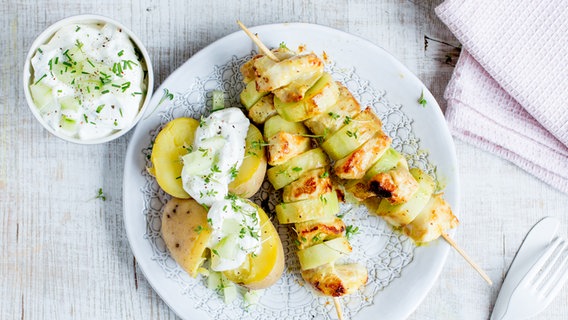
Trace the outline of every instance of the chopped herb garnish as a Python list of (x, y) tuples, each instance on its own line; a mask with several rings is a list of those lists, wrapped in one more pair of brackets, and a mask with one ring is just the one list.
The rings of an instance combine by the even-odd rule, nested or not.
[(279, 44), (279, 47), (283, 49), (287, 49), (286, 43), (283, 41)]
[(103, 91), (102, 90), (101, 94), (105, 94), (110, 92), (108, 89)]
[(106, 201), (106, 197), (104, 193), (103, 192), (102, 188), (99, 188), (98, 191), (98, 193), (96, 197), (94, 198), (99, 199), (100, 199), (104, 201)]
[(177, 180), (181, 179), (181, 176), (177, 176), (179, 177), (176, 177), (176, 181)]
[(43, 52), (41, 48), (38, 48), (37, 50), (41, 55)]
[(315, 242), (319, 242), (321, 240), (320, 236), (321, 238), (321, 233), (318, 233), (318, 234), (313, 237), (312, 236), (312, 241)]
[(99, 105), (96, 109), (96, 113), (100, 113), (105, 106), (105, 104), (103, 104)]
[(293, 167), (292, 169), (294, 172), (298, 172), (302, 170), (302, 168), (300, 167)]
[(270, 144), (263, 142), (265, 141), (258, 139), (260, 140), (254, 141), (251, 144), (251, 145), (253, 148), (261, 150), (263, 146), (267, 146)]
[(71, 62), (73, 61), (71, 57), (69, 56), (68, 52), (69, 50), (67, 49), (63, 54), (66, 58), (67, 56), (67, 59)]
[(350, 123), (352, 119), (351, 117), (347, 116), (346, 116), (344, 120), (344, 124), (346, 125)]
[(44, 74), (43, 76), (38, 79), (35, 83), (35, 85), (36, 85), (48, 75)]
[(131, 60), (123, 60), (123, 69), (132, 69), (132, 64), (136, 65), (137, 66), (138, 64)]
[(119, 108), (119, 112), (121, 117), (123, 117), (123, 115), (122, 108)]
[(117, 75), (117, 76), (122, 77), (123, 70), (121, 64), (119, 63), (114, 63), (112, 68), (112, 72)]
[(359, 233), (359, 227), (356, 227), (352, 225), (350, 225), (346, 227), (345, 233), (345, 237), (348, 239), (349, 239), (354, 235), (358, 233)]
[(76, 47), (77, 45), (78, 49), (82, 51), (82, 48), (84, 44), (77, 39), (75, 45)]
[(320, 178), (325, 178), (329, 177), (329, 173), (330, 172), (326, 171), (321, 175), (320, 174)]
[(123, 55), (124, 54), (124, 50), (122, 50), (117, 53), (117, 54), (119, 57)]
[(228, 193), (226, 197), (225, 195), (225, 199), (234, 201), (237, 200), (237, 196), (236, 195), (232, 193)]
[(204, 116), (201, 116), (199, 122), (199, 127), (203, 127), (206, 123), (203, 117)]
[(359, 130), (354, 130), (356, 131), (346, 131), (346, 133), (348, 137), (352, 137), (356, 139), (358, 138), (357, 135), (357, 131)]
[[(216, 251), (218, 250), (213, 249), (210, 250), (216, 255), (218, 255), (220, 254)], [(219, 286), (224, 286), (222, 284)]]
[(87, 115), (85, 114), (83, 114), (84, 119), (87, 124), (89, 122), (88, 119)]
[(77, 32), (81, 29), (80, 26), (76, 26), (75, 32)]
[(332, 116), (332, 119), (337, 120), (340, 116), (340, 115), (333, 112), (329, 112), (328, 114), (331, 118)]
[(94, 64), (90, 61), (91, 60), (87, 58), (86, 60), (91, 66), (92, 67), (94, 68), (95, 67)]
[(206, 229), (201, 225), (199, 225), (193, 230), (198, 234), (199, 234), (204, 230)]
[(206, 157), (208, 153), (208, 149), (202, 148), (201, 146), (200, 148), (199, 146), (198, 151), (202, 152), (202, 156), (205, 157)]
[(322, 193), (319, 198), (322, 203), (327, 204), (327, 199)]
[(423, 106), (421, 107), (426, 107), (427, 103), (426, 99), (424, 97), (424, 91), (423, 89), (420, 97), (418, 101), (419, 104)]
[(235, 165), (230, 168), (230, 174), (232, 179), (235, 179), (237, 177), (238, 173), (239, 172), (237, 168), (236, 169), (237, 164), (235, 162)]

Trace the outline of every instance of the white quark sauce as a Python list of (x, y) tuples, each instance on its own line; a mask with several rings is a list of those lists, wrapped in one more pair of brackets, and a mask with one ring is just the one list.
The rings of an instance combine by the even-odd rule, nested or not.
[(228, 184), (233, 180), (241, 165), (244, 158), (245, 146), (245, 140), (250, 122), (239, 108), (228, 108), (214, 112), (209, 116), (200, 120), (200, 124), (195, 133), (194, 140), (190, 152), (182, 158), (184, 164), (181, 177), (184, 190), (193, 198), (200, 203), (210, 206), (216, 201), (224, 199), (228, 193)]
[(259, 215), (256, 209), (245, 201), (229, 194), (228, 185), (236, 176), (244, 158), (245, 148), (245, 142), (250, 122), (239, 108), (228, 108), (213, 112), (210, 116), (200, 119), (200, 124), (195, 133), (194, 140), (189, 153), (182, 158), (183, 166), (181, 177), (184, 190), (194, 199), (198, 202), (209, 207), (208, 219), (212, 233), (210, 239), (209, 246), (212, 250), (211, 269), (215, 271), (223, 271), (237, 268), (243, 263), (247, 255), (253, 253), (258, 254), (261, 248), (261, 233)]
[(146, 94), (147, 89), (145, 65), (127, 34), (115, 26), (98, 24), (75, 24), (60, 28), (47, 44), (41, 45), (31, 61), (33, 70), (30, 91), (43, 119), (54, 129), (70, 137), (86, 140), (104, 137), (128, 126), (133, 122), (139, 111)]
[(230, 254), (225, 254), (220, 249), (213, 252), (211, 262), (211, 269), (215, 271), (222, 271), (234, 269), (238, 267), (244, 262), (247, 255), (251, 253), (258, 254), (261, 249), (261, 229), (258, 210), (240, 198), (216, 201), (210, 208), (208, 214), (208, 219), (212, 231), (210, 239), (210, 248), (215, 249), (219, 243), (224, 239), (228, 242), (227, 246), (230, 250)]

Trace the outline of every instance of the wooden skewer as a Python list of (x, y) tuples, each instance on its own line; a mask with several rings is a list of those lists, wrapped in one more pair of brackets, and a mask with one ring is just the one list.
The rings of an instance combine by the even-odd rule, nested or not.
[(343, 317), (341, 305), (338, 297), (333, 297), (333, 300), (334, 304), (338, 317), (339, 320), (343, 320)]
[[(469, 263), (489, 285), (492, 285), (492, 281), (489, 277), (453, 240), (446, 234), (442, 232), (442, 237)], [(259, 38), (244, 26), (241, 21), (237, 20), (237, 23), (240, 27), (251, 39), (259, 48), (260, 51), (267, 56), (272, 60), (278, 62), (280, 61), (262, 42)], [(339, 320), (343, 320), (342, 308), (338, 297), (333, 297), (334, 304)]]
[[(273, 53), (273, 52), (269, 50), (259, 38), (254, 34), (239, 20), (236, 21), (239, 26), (251, 39), (259, 48), (260, 51), (272, 60), (276, 62), (281, 61)], [(334, 304), (339, 320), (343, 320), (343, 316), (342, 309), (339, 298), (337, 297), (333, 297)]]
[(255, 34), (254, 34), (239, 20), (237, 20), (237, 23), (240, 27), (252, 40), (259, 48), (259, 50), (272, 60), (277, 62), (281, 61), (273, 54), (273, 52), (268, 49)]
[(492, 281), (486, 273), (468, 256), (450, 236), (445, 233), (442, 233), (442, 237), (464, 258), (479, 274), (489, 285), (493, 285)]

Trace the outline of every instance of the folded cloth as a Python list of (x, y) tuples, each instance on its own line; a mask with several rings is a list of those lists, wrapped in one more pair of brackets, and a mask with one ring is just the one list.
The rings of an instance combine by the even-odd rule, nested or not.
[(523, 0), (480, 0), (476, 1), (458, 0), (447, 0), (436, 8), (436, 13), (462, 44), (463, 50), (445, 94), (448, 104), (446, 116), (451, 132), (457, 137), (507, 159), (563, 192), (568, 193), (568, 5), (562, 0), (539, 1)]

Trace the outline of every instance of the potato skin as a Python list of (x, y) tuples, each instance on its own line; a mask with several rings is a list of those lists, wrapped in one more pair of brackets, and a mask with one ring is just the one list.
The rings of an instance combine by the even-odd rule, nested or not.
[(190, 276), (195, 278), (199, 267), (205, 259), (204, 256), (211, 232), (207, 220), (207, 210), (193, 199), (183, 199), (173, 198), (163, 207), (162, 223), (161, 230), (164, 241), (173, 258)]

